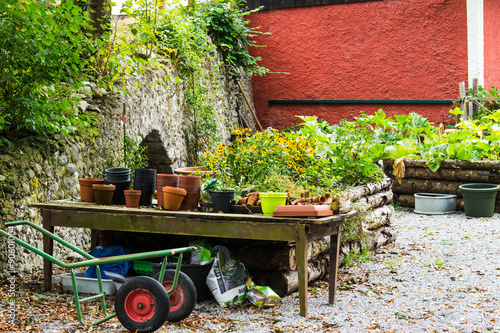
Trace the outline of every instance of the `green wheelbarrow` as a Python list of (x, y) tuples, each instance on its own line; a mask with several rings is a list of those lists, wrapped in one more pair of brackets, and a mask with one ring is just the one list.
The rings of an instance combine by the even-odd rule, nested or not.
[[(152, 332), (158, 329), (167, 321), (179, 321), (189, 316), (193, 310), (197, 300), (196, 288), (191, 279), (184, 273), (180, 271), (183, 253), (194, 251), (197, 247), (186, 247), (100, 258), (96, 258), (72, 245), (36, 224), (26, 221), (15, 221), (4, 224), (8, 227), (12, 226), (25, 225), (38, 231), (83, 256), (86, 260), (75, 263), (65, 263), (0, 229), (1, 235), (48, 260), (57, 265), (71, 270), (71, 278), (77, 315), (81, 324), (98, 325), (116, 316), (123, 326), (133, 332)], [(126, 280), (116, 293), (115, 302), (115, 312), (110, 314), (106, 308), (105, 296), (99, 265), (116, 263), (126, 261), (151, 259), (158, 257), (164, 257), (160, 272), (153, 278), (146, 276), (137, 276)], [(84, 298), (79, 298), (76, 277), (74, 268), (96, 266), (99, 294)], [(83, 323), (81, 303), (95, 299), (100, 299), (103, 314), (105, 318), (89, 323)], [(174, 255), (178, 255), (176, 269), (167, 269), (167, 258)]]

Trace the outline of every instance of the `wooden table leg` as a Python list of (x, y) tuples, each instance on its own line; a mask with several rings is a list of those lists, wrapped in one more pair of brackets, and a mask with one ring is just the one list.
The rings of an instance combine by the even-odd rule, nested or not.
[(99, 230), (97, 229), (91, 229), (91, 250), (90, 248), (91, 252), (95, 247), (99, 245)]
[[(53, 266), (51, 261), (44, 259), (44, 291), (51, 291), (52, 277), (52, 270)], [(52, 233), (54, 232), (54, 226), (50, 226), (50, 211), (46, 210), (42, 210), (43, 228)], [(53, 255), (53, 239), (45, 235), (43, 237), (43, 249), (46, 254)]]
[(308, 244), (305, 230), (306, 226), (305, 224), (297, 224), (297, 231), (296, 252), (297, 260), (298, 282), (299, 295), (300, 311), (300, 315), (307, 318), (308, 312), (308, 303), (307, 297), (308, 292), (307, 288), (308, 282)]
[(340, 231), (340, 227), (337, 228), (337, 234), (330, 236), (330, 256), (329, 279), (329, 304), (335, 304), (335, 294), (337, 287), (337, 280), (339, 260), (340, 246), (340, 239), (341, 235)]

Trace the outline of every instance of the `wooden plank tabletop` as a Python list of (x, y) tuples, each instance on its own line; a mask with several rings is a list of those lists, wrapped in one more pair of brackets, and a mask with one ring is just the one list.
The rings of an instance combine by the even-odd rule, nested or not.
[(46, 203), (35, 203), (30, 206), (42, 209), (50, 209), (76, 211), (87, 211), (95, 213), (99, 212), (110, 213), (115, 213), (133, 215), (144, 215), (162, 217), (171, 217), (183, 219), (188, 218), (192, 218), (210, 220), (236, 220), (257, 222), (264, 223), (289, 223), (294, 224), (298, 223), (315, 224), (329, 224), (354, 216), (358, 212), (351, 212), (344, 214), (335, 214), (331, 216), (319, 217), (275, 217), (262, 214), (240, 214), (201, 212), (187, 211), (170, 211), (157, 208), (130, 208), (119, 205), (99, 205), (92, 203), (78, 201), (62, 200), (59, 200)]

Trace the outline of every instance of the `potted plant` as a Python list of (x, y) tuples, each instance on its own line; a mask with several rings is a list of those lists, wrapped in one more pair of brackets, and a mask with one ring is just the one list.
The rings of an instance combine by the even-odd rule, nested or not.
[(232, 202), (235, 197), (235, 192), (236, 184), (233, 178), (229, 168), (225, 168), (217, 172), (217, 182), (213, 182), (211, 188), (207, 189), (211, 197), (213, 212), (232, 213)]

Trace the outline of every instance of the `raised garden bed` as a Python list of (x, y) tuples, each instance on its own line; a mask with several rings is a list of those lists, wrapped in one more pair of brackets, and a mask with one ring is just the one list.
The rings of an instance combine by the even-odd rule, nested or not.
[[(401, 182), (393, 181), (392, 190), (394, 194), (394, 198), (401, 206), (415, 208), (415, 193), (429, 193), (450, 194), (457, 195), (456, 206), (456, 210), (464, 210), (462, 194), (459, 188), (460, 185), (468, 183), (500, 183), (500, 161), (482, 161), (472, 162), (457, 160), (446, 160), (442, 161), (441, 166), (436, 172), (431, 171), (427, 165), (427, 160), (421, 159), (404, 159), (405, 175)], [(384, 170), (387, 176), (394, 178), (392, 167), (394, 160), (384, 160)], [(500, 198), (496, 197), (495, 212), (500, 212)]]

